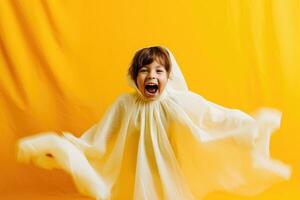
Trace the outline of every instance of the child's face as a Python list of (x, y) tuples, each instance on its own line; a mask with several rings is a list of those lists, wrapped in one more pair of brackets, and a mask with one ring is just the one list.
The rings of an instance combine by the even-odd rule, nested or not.
[(165, 66), (162, 65), (155, 60), (151, 64), (143, 66), (139, 71), (137, 77), (137, 86), (140, 91), (146, 98), (153, 99), (157, 98), (161, 94), (165, 87), (168, 80), (168, 73), (166, 70)]

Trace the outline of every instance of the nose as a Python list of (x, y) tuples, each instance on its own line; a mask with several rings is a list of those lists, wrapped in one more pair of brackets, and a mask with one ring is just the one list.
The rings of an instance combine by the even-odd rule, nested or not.
[(151, 71), (148, 76), (148, 79), (155, 79), (155, 72), (153, 71)]
[(155, 79), (155, 77), (150, 75), (149, 74), (148, 79), (152, 80), (150, 79)]

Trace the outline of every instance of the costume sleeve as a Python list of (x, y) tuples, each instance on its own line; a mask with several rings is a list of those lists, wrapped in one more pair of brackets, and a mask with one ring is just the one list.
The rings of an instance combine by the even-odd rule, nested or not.
[[(26, 137), (19, 140), (17, 146), (17, 159), (22, 162), (28, 163), (31, 162), (43, 168), (49, 169), (58, 168), (63, 169), (72, 175), (74, 181), (76, 186), (81, 193), (99, 199), (108, 199), (110, 192), (109, 185), (104, 181), (104, 177), (114, 176), (107, 171), (101, 171), (101, 173), (94, 167), (91, 161), (94, 158), (101, 158), (106, 151), (108, 144), (114, 143), (113, 139), (111, 143), (107, 140), (119, 134), (124, 119), (125, 109), (125, 104), (124, 100), (125, 94), (117, 98), (117, 99), (104, 114), (100, 121), (84, 132), (80, 138), (78, 138), (68, 132), (63, 132), (63, 137), (54, 132), (42, 132), (33, 136)], [(117, 171), (118, 164), (114, 169), (109, 168), (112, 172)], [(113, 162), (120, 162), (116, 158)]]
[[(202, 96), (196, 93), (190, 91), (188, 92), (174, 94), (175, 98), (174, 97), (175, 104), (173, 107), (179, 106), (181, 111), (176, 114), (186, 124), (203, 140), (209, 141), (212, 140), (221, 139), (230, 136), (234, 136), (238, 142), (244, 142), (249, 144), (259, 137), (265, 137), (262, 141), (267, 141), (270, 136), (271, 132), (280, 127), (281, 117), (281, 113), (279, 110), (271, 108), (263, 107), (250, 114), (247, 113), (235, 108), (226, 107), (212, 102), (206, 99)], [(264, 143), (262, 146), (269, 146)]]
[(282, 113), (278, 110), (273, 108), (263, 107), (258, 109), (250, 115), (238, 109), (227, 108), (204, 99), (204, 110), (203, 115), (200, 122), (200, 126), (209, 131), (212, 136), (216, 138), (223, 138), (232, 135), (237, 142), (248, 145), (256, 147), (256, 150), (265, 155), (269, 155), (269, 144), (271, 135), (274, 131), (280, 127)]

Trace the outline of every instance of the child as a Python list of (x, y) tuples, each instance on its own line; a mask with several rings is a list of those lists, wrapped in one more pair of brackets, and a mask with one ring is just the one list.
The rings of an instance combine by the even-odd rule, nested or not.
[(271, 133), (280, 127), (281, 112), (268, 108), (260, 109), (253, 117), (237, 109), (226, 108), (211, 102), (199, 95), (189, 91), (183, 76), (170, 50), (159, 46), (154, 46), (138, 50), (135, 54), (128, 72), (128, 82), (135, 89), (135, 93), (126, 93), (119, 96), (99, 122), (86, 131), (78, 138), (67, 132), (60, 136), (52, 132), (42, 133), (32, 137), (24, 138), (19, 141), (18, 160), (26, 162), (32, 161), (39, 166), (49, 169), (56, 168), (62, 168), (71, 175), (79, 191), (83, 194), (99, 199), (133, 199), (137, 200), (150, 199), (182, 200), (201, 199), (208, 193), (216, 190), (220, 190), (245, 195), (254, 195), (266, 189), (276, 182), (290, 178), (290, 168), (279, 161), (271, 159), (269, 152), (269, 144)]

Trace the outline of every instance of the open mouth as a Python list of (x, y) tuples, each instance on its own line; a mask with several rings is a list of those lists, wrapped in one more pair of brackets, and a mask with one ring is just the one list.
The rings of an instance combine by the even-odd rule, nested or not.
[(153, 94), (155, 94), (158, 90), (158, 85), (156, 84), (147, 84), (145, 87), (145, 89), (148, 93)]

